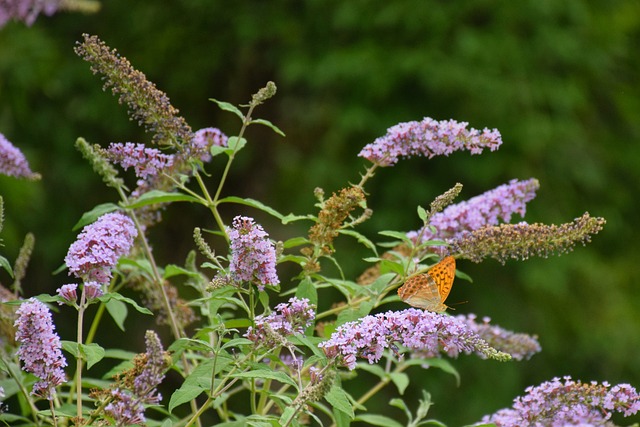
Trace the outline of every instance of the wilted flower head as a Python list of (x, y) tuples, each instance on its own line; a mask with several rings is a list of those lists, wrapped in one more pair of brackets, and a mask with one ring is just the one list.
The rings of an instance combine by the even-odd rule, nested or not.
[(147, 79), (143, 73), (135, 69), (126, 58), (119, 55), (115, 49), (111, 49), (96, 36), (83, 35), (83, 42), (78, 44), (75, 51), (78, 55), (91, 64), (91, 69), (94, 73), (103, 75), (105, 83), (104, 88), (110, 88), (114, 94), (119, 96), (119, 102), (128, 105), (130, 117), (147, 130), (153, 134), (153, 142), (160, 145), (180, 146), (189, 142), (193, 136), (191, 129), (184, 119), (178, 115), (179, 111), (171, 105), (168, 96)]
[(230, 263), (230, 272), (235, 281), (256, 281), (259, 289), (263, 290), (265, 285), (279, 285), (279, 280), (275, 270), (276, 258), (276, 253), (274, 244), (268, 239), (268, 235), (261, 226), (255, 223), (253, 218), (238, 216), (233, 219), (232, 227), (227, 230), (230, 241), (231, 256)]
[[(39, 179), (40, 175), (31, 171), (28, 163), (23, 153), (10, 142), (0, 133), (0, 174), (20, 178), (35, 179)], [(1, 12), (2, 5), (0, 2), (0, 26), (2, 25), (1, 18)]]
[(493, 423), (500, 427), (540, 426), (557, 427), (585, 425), (594, 426), (605, 426), (610, 418), (613, 412), (621, 413), (625, 416), (635, 415), (640, 409), (640, 397), (634, 388), (627, 384), (621, 384), (610, 388), (610, 384), (593, 382), (589, 384), (571, 380), (567, 375), (562, 382), (559, 377), (535, 387), (528, 387), (524, 396), (517, 397), (512, 408), (504, 409), (483, 418), (482, 423)]
[(287, 303), (282, 303), (277, 305), (274, 312), (266, 316), (259, 315), (254, 319), (255, 327), (249, 327), (245, 335), (249, 339), (258, 344), (263, 344), (269, 347), (272, 347), (286, 342), (285, 337), (295, 334), (302, 334), (307, 327), (311, 325), (315, 317), (314, 307), (309, 304), (309, 300), (305, 298), (301, 299), (292, 296)]
[(55, 395), (55, 388), (66, 381), (63, 368), (68, 365), (61, 352), (61, 342), (59, 337), (54, 331), (55, 329), (49, 309), (41, 302), (32, 298), (21, 305), (17, 312), (18, 318), (15, 323), (16, 329), (16, 342), (20, 345), (17, 354), (24, 365), (23, 369), (41, 379), (33, 385), (33, 394), (52, 400)]
[(118, 143), (111, 143), (106, 152), (108, 158), (121, 166), (124, 170), (133, 167), (137, 177), (142, 179), (156, 175), (163, 169), (171, 167), (173, 163), (173, 155), (163, 154), (158, 149), (152, 148), (148, 148), (143, 144), (135, 144), (128, 141), (126, 144)]
[[(509, 222), (513, 214), (518, 214), (523, 218), (526, 211), (526, 203), (532, 200), (536, 195), (536, 191), (539, 187), (538, 181), (534, 178), (525, 181), (511, 180), (508, 184), (504, 184), (471, 199), (447, 207), (441, 212), (434, 214), (429, 221), (429, 225), (418, 231), (408, 233), (410, 238), (419, 239), (418, 243), (434, 239), (438, 239), (446, 241), (460, 237), (469, 232), (488, 225), (497, 225), (500, 221)], [(430, 227), (435, 227), (435, 233)]]
[(162, 397), (156, 390), (157, 386), (163, 381), (165, 372), (168, 367), (163, 348), (159, 338), (155, 332), (147, 331), (145, 335), (146, 353), (134, 357), (134, 367), (125, 373), (119, 380), (120, 387), (116, 388), (110, 392), (112, 400), (105, 408), (105, 412), (114, 418), (118, 426), (144, 424), (146, 420), (144, 416), (144, 404), (158, 404)]
[(591, 217), (587, 212), (581, 217), (577, 218), (572, 222), (559, 225), (533, 224), (522, 223), (516, 224), (501, 224), (497, 226), (489, 226), (464, 234), (460, 238), (450, 240), (450, 251), (475, 262), (480, 262), (486, 258), (494, 258), (503, 264), (509, 259), (526, 259), (532, 256), (546, 257), (554, 253), (560, 254), (570, 252), (577, 243), (585, 244), (591, 240), (591, 236), (601, 231), (606, 221), (599, 217)]
[(220, 129), (212, 127), (208, 127), (196, 131), (192, 140), (190, 150), (191, 151), (190, 156), (198, 158), (204, 162), (208, 162), (212, 159), (209, 149), (213, 146), (217, 146), (226, 147), (228, 143), (228, 138)]
[(117, 263), (119, 258), (129, 252), (137, 235), (137, 231), (132, 220), (126, 215), (119, 213), (108, 213), (100, 217), (92, 224), (85, 226), (75, 242), (71, 245), (65, 258), (65, 262), (71, 274), (90, 281), (97, 281), (104, 284), (111, 278), (111, 270)]
[[(366, 197), (364, 192), (361, 187), (355, 186), (350, 186), (341, 190), (338, 195), (334, 193), (328, 200), (320, 203), (322, 207), (319, 213), (317, 223), (310, 228), (309, 233), (309, 239), (324, 255), (333, 252), (332, 244), (334, 239), (338, 236), (340, 230), (351, 213), (359, 207), (362, 208), (366, 206)], [(371, 211), (365, 210), (359, 221), (365, 220), (371, 215)]]
[(398, 124), (388, 129), (386, 135), (378, 138), (372, 143), (365, 146), (358, 155), (380, 166), (392, 166), (402, 157), (423, 156), (431, 158), (437, 155), (448, 155), (457, 150), (467, 150), (474, 154), (480, 154), (484, 148), (488, 148), (492, 151), (498, 149), (502, 142), (500, 133), (496, 129), (490, 130), (486, 128), (481, 132), (472, 128), (467, 130), (468, 123), (451, 120), (437, 121), (427, 117), (420, 122), (414, 121)]
[(11, 19), (20, 20), (30, 26), (34, 23), (38, 15), (42, 13), (49, 16), (55, 14), (63, 0), (4, 0), (0, 2), (0, 28)]
[(356, 357), (365, 358), (371, 363), (379, 361), (385, 349), (390, 348), (397, 353), (396, 343), (401, 345), (426, 357), (438, 357), (442, 352), (453, 358), (462, 353), (474, 353), (484, 358), (492, 358), (503, 361), (511, 359), (509, 354), (498, 351), (490, 346), (464, 322), (452, 316), (411, 308), (398, 312), (390, 311), (364, 317), (359, 321), (346, 323), (338, 327), (329, 340), (319, 345), (328, 357), (337, 359), (337, 362), (351, 370), (356, 367)]

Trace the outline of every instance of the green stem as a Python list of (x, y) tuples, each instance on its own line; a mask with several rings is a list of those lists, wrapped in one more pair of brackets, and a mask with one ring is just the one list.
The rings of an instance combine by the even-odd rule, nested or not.
[(12, 377), (14, 381), (17, 385), (23, 395), (29, 406), (31, 410), (31, 414), (36, 425), (39, 426), (41, 425), (37, 415), (39, 410), (33, 401), (32, 396), (24, 386), (12, 368), (10, 363), (2, 358), (3, 363), (6, 368), (8, 372), (10, 377)]
[(83, 341), (83, 325), (86, 299), (85, 295), (84, 286), (83, 286), (78, 309), (77, 341), (78, 349), (78, 353), (75, 379), (76, 391), (76, 414), (78, 421), (82, 420), (82, 380), (83, 358), (81, 348)]

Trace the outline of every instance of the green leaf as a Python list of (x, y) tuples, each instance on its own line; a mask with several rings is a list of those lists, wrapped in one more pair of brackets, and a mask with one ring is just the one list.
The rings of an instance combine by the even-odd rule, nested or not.
[(62, 349), (74, 356), (74, 358), (79, 358), (81, 355), (78, 349), (78, 345), (76, 341), (61, 340)]
[(219, 203), (236, 203), (249, 206), (258, 209), (267, 213), (281, 220), (284, 218), (283, 215), (278, 212), (274, 209), (256, 200), (248, 198), (243, 198), (232, 196), (219, 199)]
[(296, 297), (301, 298), (307, 298), (311, 304), (317, 305), (318, 301), (318, 295), (317, 290), (309, 277), (305, 277), (299, 284), (295, 293)]
[(109, 314), (112, 318), (121, 331), (125, 331), (124, 322), (128, 314), (128, 310), (125, 303), (115, 299), (111, 299), (105, 303), (106, 308)]
[(142, 195), (131, 203), (125, 206), (127, 209), (134, 209), (149, 205), (163, 203), (168, 203), (181, 201), (190, 202), (199, 202), (199, 199), (186, 194), (175, 192), (167, 192), (159, 190), (152, 190)]
[(217, 100), (213, 98), (209, 98), (209, 100), (216, 103), (221, 110), (231, 112), (235, 114), (237, 116), (242, 120), (244, 120), (244, 116), (242, 112), (236, 107), (234, 105), (227, 102)]
[(359, 320), (369, 314), (374, 305), (374, 301), (363, 301), (359, 306), (349, 309), (340, 312), (337, 318), (336, 323), (337, 325), (341, 325), (347, 322)]
[(251, 371), (236, 373), (229, 376), (239, 378), (246, 378), (269, 379), (274, 380), (280, 382), (284, 384), (288, 384), (298, 389), (297, 383), (292, 379), (288, 376), (282, 372), (273, 371), (266, 369), (260, 369)]
[(353, 407), (346, 392), (338, 385), (334, 383), (334, 384), (327, 394), (325, 395), (325, 399), (330, 403), (333, 408), (347, 415), (351, 419), (353, 419), (355, 414), (354, 413)]
[(396, 421), (391, 418), (385, 416), (374, 414), (362, 414), (355, 417), (354, 421), (358, 421), (363, 422), (369, 425), (372, 425), (388, 427), (403, 427), (403, 424)]
[(266, 126), (270, 128), (275, 132), (280, 135), (284, 137), (286, 136), (283, 131), (282, 131), (276, 126), (269, 121), (264, 119), (254, 119), (256, 120), (251, 120), (249, 124), (261, 124)]
[(98, 298), (102, 301), (106, 303), (112, 299), (123, 302), (130, 305), (134, 308), (139, 312), (143, 314), (153, 315), (153, 313), (148, 309), (137, 304), (137, 302), (118, 293), (108, 293)]
[(235, 136), (231, 136), (233, 137), (229, 137), (227, 142), (228, 146), (228, 148), (224, 151), (226, 152), (230, 155), (234, 153), (236, 153), (243, 148), (247, 144), (247, 140), (244, 138), (239, 138)]
[(426, 359), (411, 359), (403, 361), (402, 363), (408, 365), (427, 365), (431, 367), (442, 369), (443, 371), (452, 375), (456, 378), (456, 382), (459, 387), (460, 381), (460, 375), (450, 362), (446, 360), (439, 358), (428, 358)]
[(294, 237), (283, 242), (283, 247), (287, 249), (299, 246), (305, 245), (309, 243), (308, 239), (304, 237)]
[(83, 353), (86, 357), (87, 363), (87, 367), (90, 368), (104, 358), (105, 354), (105, 349), (95, 343), (84, 345), (86, 344), (80, 344), (80, 348)]
[(14, 276), (11, 264), (10, 263), (5, 257), (1, 256), (0, 257), (0, 267), (4, 268), (9, 274), (11, 277), (12, 279)]
[(360, 233), (350, 229), (343, 229), (338, 231), (341, 234), (348, 235), (355, 238), (359, 244), (360, 243), (377, 254), (377, 249), (374, 243), (370, 241), (370, 240)]
[(200, 278), (199, 273), (192, 271), (186, 269), (177, 265), (170, 264), (165, 267), (163, 274), (163, 279), (167, 279), (171, 277), (180, 275), (184, 275), (195, 278)]
[(185, 383), (171, 395), (170, 401), (168, 407), (168, 411), (172, 412), (174, 408), (182, 404), (189, 402), (197, 397), (208, 388), (194, 383)]
[(423, 207), (419, 206), (417, 208), (417, 212), (420, 219), (424, 222), (426, 221), (427, 217), (427, 212)]
[(113, 203), (105, 203), (96, 206), (91, 210), (83, 214), (78, 222), (73, 226), (72, 230), (74, 231), (88, 224), (93, 223), (96, 219), (105, 214), (111, 212), (115, 211), (120, 209), (120, 207)]
[(373, 374), (380, 378), (380, 379), (384, 379), (387, 375), (387, 374), (383, 368), (379, 365), (375, 364), (363, 363), (357, 363), (357, 369), (363, 370)]
[(390, 373), (389, 376), (392, 381), (396, 386), (401, 396), (402, 395), (403, 395), (410, 381), (408, 375), (404, 373), (399, 373), (395, 372), (397, 373)]
[(378, 234), (389, 237), (395, 238), (404, 242), (410, 243), (412, 241), (407, 237), (406, 233), (394, 231), (387, 230), (383, 230), (378, 233)]

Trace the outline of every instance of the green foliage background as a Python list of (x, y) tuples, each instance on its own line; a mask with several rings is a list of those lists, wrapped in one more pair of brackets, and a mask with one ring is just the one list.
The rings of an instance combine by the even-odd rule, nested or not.
[[(387, 228), (410, 230), (419, 226), (415, 205), (424, 205), (457, 182), (464, 183), (463, 198), (469, 198), (512, 179), (538, 178), (542, 186), (526, 215), (527, 222), (567, 222), (587, 211), (608, 221), (604, 231), (587, 247), (566, 256), (500, 264), (490, 261), (477, 265), (459, 262), (459, 268), (474, 277), (474, 284), (458, 281), (448, 301), (465, 301), (454, 313), (474, 312), (512, 330), (538, 334), (544, 351), (527, 362), (503, 364), (462, 357), (454, 363), (463, 376), (460, 386), (440, 371), (415, 369), (411, 377), (419, 379), (403, 398), (415, 408), (421, 387), (431, 392), (436, 403), (429, 414), (451, 425), (462, 425), (507, 405), (528, 386), (557, 376), (640, 385), (640, 296), (638, 292), (640, 155), (640, 4), (636, 1), (422, 1), (222, 1), (200, 0), (162, 2), (110, 0), (97, 15), (64, 14), (39, 18), (32, 28), (13, 22), (0, 30), (0, 132), (24, 151), (33, 169), (44, 175), (41, 182), (31, 183), (0, 177), (0, 192), (5, 198), (4, 255), (14, 260), (23, 235), (30, 230), (36, 234), (36, 249), (24, 288), (27, 296), (53, 291), (68, 280), (64, 275), (52, 276), (77, 233), (70, 230), (81, 214), (101, 202), (115, 200), (72, 146), (77, 136), (105, 145), (111, 142), (148, 142), (148, 137), (135, 125), (71, 49), (82, 33), (96, 34), (122, 54), (166, 92), (194, 129), (216, 125), (231, 136), (239, 128), (233, 117), (218, 110), (207, 98), (243, 103), (270, 79), (278, 84), (278, 95), (257, 112), (275, 123), (288, 135), (284, 140), (265, 129), (251, 129), (248, 136), (252, 143), (236, 167), (229, 192), (262, 200), (283, 212), (305, 213), (312, 209), (314, 187), (321, 186), (329, 193), (357, 180), (364, 162), (356, 156), (361, 148), (396, 123), (424, 118), (467, 120), (475, 128), (498, 127), (505, 142), (498, 152), (473, 157), (461, 152), (446, 158), (409, 160), (380, 171), (369, 188), (374, 217), (360, 229), (376, 241), (375, 231)], [(209, 217), (182, 204), (167, 211), (166, 221), (151, 233), (157, 251), (168, 261), (182, 261), (191, 242), (191, 227), (211, 225)], [(367, 254), (347, 241), (338, 244), (348, 273), (353, 277), (367, 266), (359, 259)], [(253, 212), (244, 212), (261, 219), (273, 238), (286, 239), (292, 232)], [(383, 395), (369, 406), (400, 416)], [(186, 216), (202, 223), (179, 221)], [(64, 339), (74, 332), (61, 329)]]

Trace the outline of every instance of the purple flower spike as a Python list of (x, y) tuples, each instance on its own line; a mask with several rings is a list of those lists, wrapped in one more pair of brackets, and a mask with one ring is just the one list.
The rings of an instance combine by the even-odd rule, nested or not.
[(502, 143), (501, 136), (497, 129), (490, 130), (485, 128), (482, 132), (472, 128), (467, 130), (468, 123), (451, 120), (438, 121), (427, 117), (419, 122), (415, 121), (400, 123), (388, 129), (386, 135), (378, 138), (372, 143), (365, 146), (358, 155), (380, 166), (392, 166), (402, 157), (422, 156), (431, 158), (437, 155), (448, 155), (455, 151), (462, 150), (467, 150), (474, 154), (480, 154), (485, 147), (494, 152)]
[(435, 227), (435, 233), (428, 227), (408, 233), (409, 237), (415, 240), (419, 239), (419, 243), (434, 239), (448, 240), (458, 238), (468, 232), (490, 225), (497, 225), (500, 221), (509, 222), (513, 214), (518, 214), (523, 218), (526, 211), (526, 204), (535, 197), (539, 184), (535, 178), (523, 181), (519, 181), (515, 179), (482, 194), (465, 201), (449, 206), (442, 211), (433, 215), (429, 225)]
[[(31, 171), (27, 161), (23, 153), (10, 142), (0, 133), (0, 174), (20, 178), (35, 179), (39, 179), (40, 175)], [(0, 26), (2, 25), (1, 20), (1, 9), (0, 12)], [(2, 7), (0, 4), (0, 10)]]
[(43, 13), (48, 16), (52, 15), (57, 11), (60, 6), (61, 0), (12, 0), (0, 2), (0, 28), (11, 19), (19, 20), (25, 22), (29, 27), (33, 24), (40, 13)]
[(17, 354), (24, 365), (23, 369), (42, 379), (34, 384), (32, 393), (43, 397), (49, 400), (53, 400), (55, 396), (55, 388), (66, 381), (65, 374), (63, 368), (68, 365), (61, 352), (61, 342), (59, 337), (54, 331), (55, 329), (49, 309), (41, 302), (33, 298), (21, 305), (16, 313), (18, 317), (14, 325), (17, 329), (16, 334), (16, 342), (20, 345)]
[(517, 397), (512, 408), (502, 409), (492, 415), (484, 417), (481, 423), (493, 423), (499, 427), (542, 426), (556, 427), (573, 426), (606, 426), (611, 425), (609, 421), (613, 412), (621, 413), (625, 416), (635, 415), (640, 409), (640, 397), (635, 388), (627, 384), (621, 384), (610, 388), (610, 384), (593, 382), (589, 384), (571, 380), (567, 375), (562, 382), (558, 377), (535, 387), (527, 387), (525, 396)]
[[(279, 304), (275, 307), (275, 311), (267, 316), (258, 315), (255, 319), (255, 328), (249, 327), (245, 335), (245, 337), (258, 344), (264, 344), (270, 347), (274, 347), (284, 341), (279, 337), (284, 337), (296, 334), (302, 334), (307, 327), (311, 325), (315, 317), (314, 307), (309, 304), (309, 300), (305, 298), (299, 299), (296, 297), (291, 297), (288, 302)], [(274, 333), (280, 336), (274, 336)]]
[(279, 282), (275, 267), (276, 261), (276, 252), (273, 243), (268, 239), (268, 235), (260, 225), (256, 224), (252, 218), (238, 216), (233, 219), (232, 227), (227, 230), (230, 241), (231, 256), (230, 265), (230, 272), (235, 281), (251, 281), (256, 280), (259, 290), (263, 291), (265, 285), (277, 286)]
[(129, 142), (125, 144), (119, 143), (111, 143), (107, 151), (109, 159), (118, 164), (125, 170), (133, 166), (137, 178), (145, 179), (150, 176), (155, 176), (162, 170), (171, 167), (174, 159), (172, 155), (162, 154), (159, 149), (151, 148), (146, 148), (144, 144), (136, 144)]
[(65, 262), (71, 274), (89, 281), (96, 281), (100, 283), (107, 283), (111, 277), (111, 270), (117, 263), (119, 258), (129, 252), (137, 235), (137, 231), (132, 220), (126, 215), (119, 213), (109, 213), (102, 216), (95, 222), (83, 228), (76, 241), (71, 245), (65, 258)]
[(348, 322), (338, 327), (329, 340), (319, 345), (329, 358), (335, 358), (338, 363), (352, 370), (356, 367), (356, 357), (365, 358), (372, 364), (380, 360), (385, 349), (389, 348), (398, 353), (395, 342), (425, 357), (438, 357), (442, 352), (453, 358), (462, 353), (474, 353), (484, 358), (493, 358), (499, 360), (509, 360), (511, 355), (493, 349), (462, 321), (451, 316), (411, 308), (398, 312), (390, 311), (364, 317), (358, 322)]

